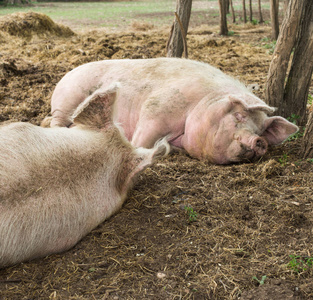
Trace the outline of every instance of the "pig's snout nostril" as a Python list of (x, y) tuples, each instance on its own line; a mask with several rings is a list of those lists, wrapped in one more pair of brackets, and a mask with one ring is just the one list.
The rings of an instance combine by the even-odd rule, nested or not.
[(265, 145), (264, 144), (262, 140), (258, 139), (256, 143), (256, 146), (259, 148), (264, 148)]
[(257, 138), (255, 145), (257, 149), (258, 149), (262, 151), (266, 151), (267, 149), (267, 145), (268, 147), (266, 140), (262, 138)]

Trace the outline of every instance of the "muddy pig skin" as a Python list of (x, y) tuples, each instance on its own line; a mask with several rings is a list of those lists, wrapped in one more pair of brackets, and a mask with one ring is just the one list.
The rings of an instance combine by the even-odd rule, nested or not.
[(120, 208), (132, 183), (134, 176), (151, 164), (155, 157), (167, 154), (170, 145), (164, 140), (160, 141), (151, 149), (140, 148), (136, 149), (129, 143), (112, 121), (112, 106), (116, 96), (116, 85), (105, 91), (95, 93), (81, 104), (74, 113), (72, 120), (76, 126), (72, 129), (64, 128), (43, 128), (27, 123), (14, 123), (0, 126), (0, 268), (39, 257), (67, 250), (72, 247), (84, 236)]
[(202, 159), (218, 164), (225, 164), (256, 159), (265, 154), (269, 145), (275, 145), (282, 142), (298, 130), (297, 126), (278, 116), (270, 117), (275, 109), (270, 107), (248, 90), (243, 84), (208, 64), (185, 59), (171, 58), (155, 58), (157, 59), (121, 60), (108, 60), (89, 63), (81, 66), (66, 74), (56, 87), (52, 97), (51, 105), (52, 120), (48, 118), (43, 122), (46, 126), (51, 122), (50, 126), (72, 126), (70, 115), (83, 100), (91, 94), (102, 90), (115, 81), (119, 81), (123, 84), (117, 100), (117, 112), (116, 119), (124, 129), (127, 138), (135, 146), (152, 147), (157, 140), (168, 135), (171, 146), (183, 149), (195, 158)]

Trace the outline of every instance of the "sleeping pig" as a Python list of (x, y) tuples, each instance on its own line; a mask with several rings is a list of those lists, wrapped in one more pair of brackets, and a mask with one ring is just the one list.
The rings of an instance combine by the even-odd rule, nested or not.
[(122, 136), (119, 130), (112, 121), (113, 103), (116, 97), (117, 85), (106, 90), (102, 89), (85, 100), (74, 112), (71, 117), (71, 121), (76, 125), (73, 129), (63, 128), (43, 128), (27, 123), (14, 123), (0, 126), (0, 268), (35, 258), (67, 250), (72, 247), (84, 236), (120, 208), (135, 176), (151, 164), (154, 158), (167, 152), (170, 148), (165, 140), (159, 142), (151, 149), (140, 148), (136, 149)]
[(270, 116), (275, 110), (250, 92), (243, 84), (208, 64), (185, 59), (171, 58), (155, 58), (157, 59), (121, 60), (108, 60), (89, 63), (81, 66), (66, 74), (56, 87), (52, 96), (51, 107), (52, 118), (43, 120), (44, 127), (51, 122), (50, 126), (71, 126), (72, 122), (70, 116), (79, 104), (89, 95), (103, 90), (114, 81), (119, 81), (123, 84), (117, 100), (117, 108), (116, 121), (120, 123), (124, 130), (127, 138), (135, 146), (152, 147), (157, 140), (168, 135), (171, 146), (183, 149), (188, 152), (191, 156), (218, 164), (225, 164), (256, 159), (265, 154), (269, 145), (275, 145), (281, 143), (299, 128), (280, 116)]

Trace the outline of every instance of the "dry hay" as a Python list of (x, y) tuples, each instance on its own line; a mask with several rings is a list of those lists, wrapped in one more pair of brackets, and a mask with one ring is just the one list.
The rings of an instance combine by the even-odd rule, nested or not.
[(139, 31), (146, 31), (150, 30), (154, 28), (154, 25), (150, 23), (146, 22), (133, 21), (130, 26), (132, 30)]
[[(50, 35), (54, 35), (62, 37), (69, 37), (74, 35), (75, 33), (68, 27), (54, 23), (52, 19), (46, 15), (41, 13), (32, 12), (22, 13), (24, 12), (19, 12), (8, 15), (2, 16), (0, 19), (0, 30), (7, 33), (11, 35), (29, 39), (34, 35), (45, 37)], [(1, 42), (1, 36), (0, 39)]]
[[(294, 140), (272, 149), (259, 162), (224, 166), (216, 166), (198, 161), (180, 153), (175, 153), (159, 161), (140, 176), (122, 209), (114, 216), (94, 230), (72, 249), (65, 252), (0, 270), (0, 288), (2, 299), (201, 299), (283, 299), (313, 299), (312, 269), (296, 272), (288, 266), (291, 254), (306, 257), (313, 257), (313, 189), (313, 163), (301, 159), (299, 154), (300, 141)], [(81, 64), (96, 60), (119, 58), (144, 58), (164, 56), (168, 32), (152, 30), (148, 32), (129, 32), (115, 33), (94, 31), (65, 38), (48, 38), (23, 42), (23, 47), (15, 47), (19, 41), (9, 40), (2, 47), (2, 62), (0, 66), (0, 120), (29, 121), (38, 125), (49, 111), (51, 94), (56, 84), (66, 72)], [(250, 36), (245, 27), (238, 26), (233, 29), (237, 34), (231, 37), (219, 37), (213, 27), (195, 28), (194, 33), (188, 36), (189, 53), (191, 58), (208, 62), (248, 83), (256, 82), (261, 86), (257, 94), (262, 95), (270, 58), (268, 51), (260, 46), (261, 39), (270, 35), (270, 28), (264, 26)], [(191, 207), (197, 215), (192, 222), (185, 207)], [(267, 278), (261, 287), (252, 277), (260, 279), (266, 274)]]

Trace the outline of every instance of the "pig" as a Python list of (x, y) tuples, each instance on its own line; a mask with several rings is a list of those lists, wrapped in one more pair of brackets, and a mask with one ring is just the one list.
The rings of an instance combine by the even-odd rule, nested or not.
[(65, 75), (57, 85), (53, 93), (51, 101), (51, 117), (44, 120), (44, 126), (72, 126), (70, 115), (81, 102), (91, 94), (103, 90), (114, 81), (120, 81), (123, 86), (117, 99), (117, 109), (116, 120), (124, 129), (127, 139), (135, 146), (149, 148), (160, 138), (168, 136), (170, 145), (174, 148), (184, 149), (190, 156), (217, 164), (226, 164), (245, 161), (253, 161), (266, 153), (269, 145), (278, 145), (298, 130), (298, 127), (280, 116), (271, 116), (276, 109), (269, 106), (256, 96), (243, 84), (214, 67), (208, 64), (187, 59), (171, 58), (154, 58), (156, 59), (120, 60), (107, 60), (88, 63), (78, 67)]
[(72, 247), (94, 228), (117, 211), (122, 205), (135, 177), (148, 166), (158, 157), (168, 152), (169, 146), (165, 139), (158, 142), (150, 149), (134, 148), (121, 133), (119, 128), (113, 122), (113, 107), (118, 86), (117, 84), (98, 93), (94, 93), (78, 106), (71, 116), (71, 120), (75, 125), (74, 129), (62, 128), (45, 128), (26, 123), (14, 123), (2, 125), (0, 129), (0, 268), (9, 266), (43, 256), (64, 251)]

